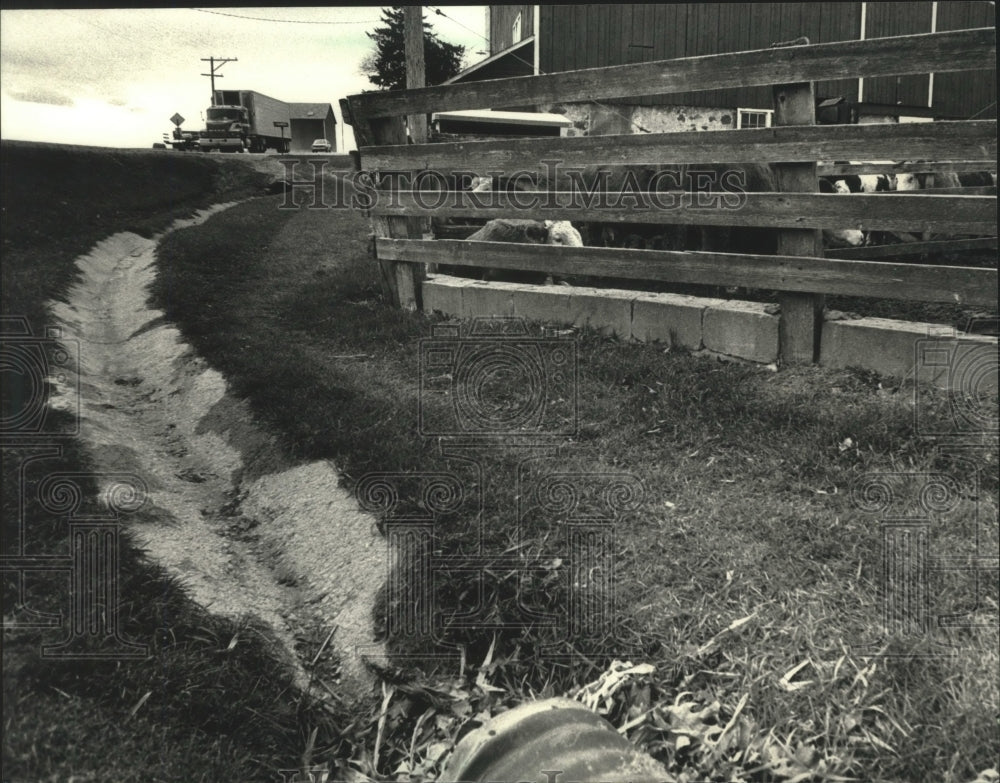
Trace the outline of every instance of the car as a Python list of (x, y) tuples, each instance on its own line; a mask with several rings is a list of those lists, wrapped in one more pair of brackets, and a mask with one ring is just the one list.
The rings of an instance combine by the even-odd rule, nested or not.
[(311, 151), (314, 153), (327, 153), (331, 152), (331, 143), (324, 138), (320, 138), (315, 140), (312, 144)]

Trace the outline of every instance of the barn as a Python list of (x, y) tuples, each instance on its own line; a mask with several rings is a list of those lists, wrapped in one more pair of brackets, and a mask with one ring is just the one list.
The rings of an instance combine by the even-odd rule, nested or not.
[(310, 151), (312, 143), (315, 139), (324, 138), (330, 142), (332, 151), (336, 152), (336, 121), (333, 110), (332, 105), (328, 103), (290, 103), (291, 147), (291, 152), (306, 152)]
[[(812, 44), (995, 26), (995, 8), (993, 2), (947, 2), (687, 3), (578, 5), (501, 5), (486, 8), (490, 56), (454, 77), (450, 83), (565, 71), (764, 48), (806, 36)], [(996, 71), (989, 69), (981, 71), (817, 82), (817, 98), (824, 106), (818, 121), (844, 123), (927, 121), (935, 119), (996, 119)], [(574, 122), (576, 134), (585, 135), (649, 131), (708, 130), (770, 126), (772, 117), (770, 89), (754, 87), (584, 103), (537, 106), (537, 110), (563, 113)]]

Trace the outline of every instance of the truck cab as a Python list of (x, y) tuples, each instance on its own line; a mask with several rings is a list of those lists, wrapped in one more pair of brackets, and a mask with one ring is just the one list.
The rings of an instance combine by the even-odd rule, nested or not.
[(225, 151), (241, 151), (247, 146), (246, 142), (250, 129), (249, 117), (247, 108), (239, 105), (215, 105), (206, 109), (206, 129), (202, 134), (199, 145), (202, 149), (219, 149)]

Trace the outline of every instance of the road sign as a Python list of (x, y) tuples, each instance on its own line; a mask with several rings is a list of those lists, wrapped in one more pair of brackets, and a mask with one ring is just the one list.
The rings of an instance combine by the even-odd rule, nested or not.
[(274, 121), (273, 123), (274, 127), (276, 127), (283, 128), (288, 127), (289, 123), (284, 121)]
[(170, 119), (172, 123), (179, 127), (185, 120), (183, 116), (176, 112)]

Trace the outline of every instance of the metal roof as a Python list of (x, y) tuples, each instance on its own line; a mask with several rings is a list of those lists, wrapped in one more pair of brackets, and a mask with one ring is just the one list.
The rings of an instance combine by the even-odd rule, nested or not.
[(563, 115), (552, 113), (481, 110), (457, 110), (436, 113), (432, 114), (432, 121), (443, 120), (452, 120), (469, 122), (560, 127), (572, 127), (573, 122)]

